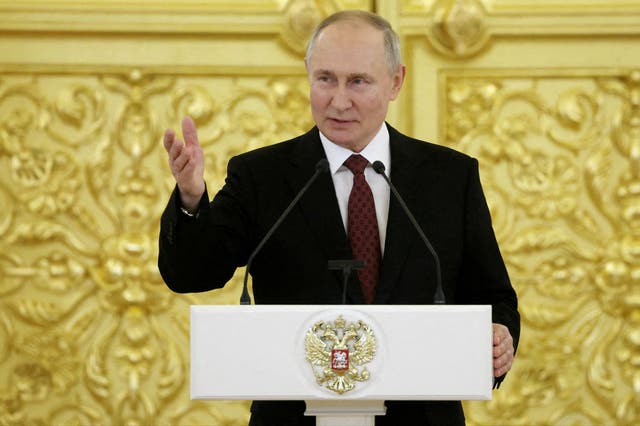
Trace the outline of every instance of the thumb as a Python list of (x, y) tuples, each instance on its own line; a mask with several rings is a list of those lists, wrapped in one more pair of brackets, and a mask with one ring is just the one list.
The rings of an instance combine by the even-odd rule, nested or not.
[(192, 118), (188, 116), (185, 116), (182, 121), (182, 131), (185, 142), (185, 145), (189, 146), (190, 145), (199, 145), (196, 127), (194, 122)]

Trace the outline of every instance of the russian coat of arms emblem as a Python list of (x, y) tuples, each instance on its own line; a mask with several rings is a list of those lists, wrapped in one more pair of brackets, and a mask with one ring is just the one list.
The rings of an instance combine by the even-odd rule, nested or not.
[(375, 358), (376, 348), (376, 340), (373, 332), (369, 326), (362, 321), (348, 322), (341, 315), (333, 322), (318, 321), (307, 331), (305, 342), (306, 360), (310, 363), (317, 383), (339, 394), (343, 394), (353, 389), (357, 381), (366, 381), (370, 379), (370, 373), (365, 365)]

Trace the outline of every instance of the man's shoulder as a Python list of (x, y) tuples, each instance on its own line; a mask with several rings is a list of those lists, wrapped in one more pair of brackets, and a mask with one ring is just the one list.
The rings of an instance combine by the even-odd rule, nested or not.
[(275, 162), (284, 161), (290, 158), (300, 146), (301, 143), (311, 143), (315, 140), (319, 142), (318, 129), (314, 127), (307, 132), (286, 140), (278, 142), (248, 151), (233, 157), (231, 160), (237, 162), (264, 163), (264, 161)]
[(449, 161), (467, 163), (470, 161), (474, 161), (472, 157), (467, 154), (447, 146), (442, 145), (428, 141), (415, 138), (402, 133), (395, 129), (389, 126), (390, 138), (393, 150), (395, 149), (401, 151), (410, 158), (417, 160), (427, 158), (437, 161)]

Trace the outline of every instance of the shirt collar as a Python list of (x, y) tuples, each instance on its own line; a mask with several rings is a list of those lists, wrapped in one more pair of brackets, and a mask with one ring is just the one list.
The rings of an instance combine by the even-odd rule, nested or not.
[[(380, 161), (385, 165), (386, 174), (390, 174), (390, 156), (389, 133), (385, 122), (375, 136), (359, 154), (366, 158), (371, 164), (375, 161)], [(331, 174), (334, 175), (350, 155), (354, 154), (354, 152), (332, 142), (320, 131), (320, 137), (328, 162), (329, 160)]]

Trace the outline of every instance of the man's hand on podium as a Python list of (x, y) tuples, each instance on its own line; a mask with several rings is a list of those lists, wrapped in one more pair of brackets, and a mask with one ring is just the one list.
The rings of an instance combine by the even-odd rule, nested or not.
[(494, 377), (499, 377), (507, 373), (511, 368), (514, 358), (514, 352), (513, 339), (507, 327), (501, 324), (493, 323), (493, 357)]

